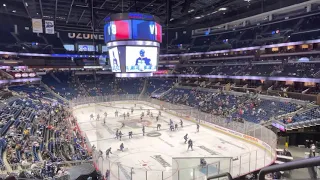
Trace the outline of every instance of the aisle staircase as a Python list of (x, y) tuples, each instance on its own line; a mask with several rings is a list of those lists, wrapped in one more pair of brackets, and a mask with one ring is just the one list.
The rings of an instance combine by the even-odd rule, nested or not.
[(56, 80), (57, 82), (61, 84), (61, 80), (57, 77), (53, 74), (55, 73), (50, 72), (50, 76)]
[(40, 85), (43, 87), (54, 96), (66, 103), (70, 102), (65, 98), (55, 92), (49, 87), (44, 83), (43, 83), (41, 80)]
[(139, 98), (143, 96), (145, 93), (148, 87), (148, 81), (147, 77), (144, 81), (144, 85), (142, 91), (140, 93)]

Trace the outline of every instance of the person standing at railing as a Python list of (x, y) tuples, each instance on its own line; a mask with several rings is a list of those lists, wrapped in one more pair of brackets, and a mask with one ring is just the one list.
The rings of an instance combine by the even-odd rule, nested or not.
[[(317, 173), (315, 169), (317, 167), (308, 167), (308, 171), (310, 176), (310, 179), (317, 179)], [(312, 158), (314, 157), (312, 150), (313, 149), (310, 149), (309, 156), (307, 157)]]
[(311, 147), (311, 151), (313, 155), (314, 158), (316, 155), (316, 148), (315, 144), (312, 144)]
[(109, 180), (110, 174), (110, 172), (107, 168), (105, 178), (107, 180)]

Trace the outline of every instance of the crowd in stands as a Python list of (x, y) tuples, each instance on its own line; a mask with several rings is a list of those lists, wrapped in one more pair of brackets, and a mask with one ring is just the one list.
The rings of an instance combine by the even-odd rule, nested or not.
[(236, 76), (270, 76), (287, 77), (310, 78), (315, 78), (319, 77), (320, 73), (320, 64), (316, 63), (296, 63), (274, 64), (247, 64), (243, 64), (235, 65), (226, 65), (204, 66), (194, 66), (180, 67), (173, 72), (176, 74), (186, 74), (209, 75), (215, 75)]
[(257, 94), (252, 94), (248, 93), (242, 96), (236, 96), (223, 91), (215, 92), (197, 89), (182, 89), (176, 88), (161, 98), (164, 100), (176, 104), (181, 104), (191, 106), (196, 108), (202, 111), (216, 115), (220, 115), (231, 118), (237, 121), (243, 121), (245, 120), (257, 123), (270, 120), (270, 118), (296, 111), (302, 107), (298, 105), (288, 102), (289, 103), (284, 102), (274, 101), (261, 99)]
[[(74, 127), (75, 123), (65, 105), (64, 101), (58, 98), (54, 93), (58, 94), (69, 100), (74, 98), (90, 96), (110, 95), (119, 94), (140, 94), (143, 90), (145, 94), (151, 95), (156, 93), (163, 94), (159, 99), (175, 104), (180, 104), (190, 106), (201, 111), (215, 115), (225, 117), (227, 123), (231, 121), (236, 121), (240, 122), (247, 121), (258, 123), (264, 122), (276, 117), (285, 115), (289, 113), (294, 113), (290, 118), (286, 117), (282, 120), (284, 124), (291, 124), (309, 121), (320, 118), (320, 108), (317, 106), (310, 109), (294, 103), (285, 101), (273, 100), (261, 98), (259, 94), (248, 92), (238, 95), (226, 90), (216, 89), (199, 88), (201, 85), (200, 81), (196, 87), (180, 87), (176, 84), (176, 79), (168, 78), (114, 78), (114, 76), (94, 75), (76, 75), (69, 72), (58, 72), (54, 73), (47, 73), (43, 78), (44, 85), (34, 84), (10, 86), (8, 90), (12, 92), (14, 99), (5, 101), (0, 109), (1, 123), (0, 154), (7, 154), (0, 159), (0, 164), (3, 170), (6, 167), (4, 162), (8, 162), (13, 171), (23, 169), (27, 169), (33, 166), (37, 166), (39, 170), (25, 176), (32, 177), (42, 177), (55, 176), (58, 171), (63, 171), (62, 167), (58, 166), (57, 162), (84, 160), (90, 160), (91, 155), (86, 149), (84, 145), (85, 140), (78, 131)], [(304, 112), (295, 113), (296, 112), (304, 109)], [(281, 86), (276, 86), (273, 88), (278, 88)], [(231, 71), (237, 71), (236, 68)]]
[[(91, 156), (85, 148), (83, 143), (84, 139), (74, 127), (75, 122), (70, 113), (60, 101), (52, 99), (53, 96), (46, 100), (42, 100), (46, 95), (39, 86), (29, 85), (25, 85), (20, 88), (16, 87), (10, 88), (13, 91), (25, 92), (2, 101), (2, 106), (0, 110), (0, 115), (2, 120), (0, 125), (1, 127), (0, 151), (1, 155), (0, 162), (1, 169), (9, 172), (8, 166), (4, 163), (7, 162), (12, 170), (15, 176), (20, 175), (19, 171), (32, 168), (32, 172), (26, 171), (22, 174), (28, 178), (40, 178), (56, 176), (64, 168), (56, 163), (60, 162), (82, 160), (90, 160)], [(3, 156), (5, 151), (6, 156)]]
[(170, 79), (162, 78), (154, 78), (147, 81), (149, 82), (147, 88), (146, 94), (151, 95), (152, 93), (161, 94), (167, 91), (174, 86), (174, 80)]

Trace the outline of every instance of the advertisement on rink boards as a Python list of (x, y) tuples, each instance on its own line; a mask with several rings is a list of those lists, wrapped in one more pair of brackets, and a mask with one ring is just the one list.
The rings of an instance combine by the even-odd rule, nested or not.
[(132, 46), (127, 46), (126, 49), (126, 72), (153, 72), (157, 71), (158, 61), (158, 48), (156, 47), (133, 46)]

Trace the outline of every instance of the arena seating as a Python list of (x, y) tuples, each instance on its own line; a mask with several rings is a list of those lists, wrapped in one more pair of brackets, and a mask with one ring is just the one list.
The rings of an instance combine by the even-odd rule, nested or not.
[(144, 79), (140, 78), (120, 78), (115, 80), (115, 83), (117, 87), (116, 92), (119, 94), (140, 94), (141, 90), (142, 91), (144, 84)]
[(151, 78), (149, 79), (148, 80), (148, 84), (146, 92), (148, 94), (154, 93), (161, 94), (165, 92), (171, 88), (174, 84), (174, 81), (172, 79), (160, 78)]
[(70, 72), (57, 72), (55, 73), (49, 73), (42, 77), (42, 81), (46, 84), (54, 91), (67, 99), (71, 99), (80, 95), (86, 95), (80, 89), (80, 87), (76, 84), (74, 78), (73, 80)]
[(101, 75), (92, 76), (94, 75), (87, 75), (83, 76), (78, 76), (80, 82), (82, 86), (86, 89), (90, 96), (103, 96), (113, 94), (114, 86), (113, 78), (111, 77), (112, 78)]
[(181, 89), (177, 88), (174, 89), (163, 97), (163, 100), (173, 103), (183, 104), (186, 105), (201, 109), (203, 111), (211, 113), (218, 115), (226, 115), (230, 114), (234, 119), (241, 119), (253, 122), (258, 123), (263, 120), (266, 121), (273, 117), (274, 117), (292, 112), (294, 112), (300, 108), (301, 108), (298, 104), (279, 102), (267, 100), (263, 100), (256, 97), (255, 98), (243, 96), (237, 96), (230, 94), (220, 93), (214, 93), (209, 91), (186, 89)]
[[(71, 122), (67, 121), (68, 113), (62, 106), (53, 106), (34, 99), (34, 96), (32, 99), (28, 98), (16, 98), (12, 101), (8, 101), (3, 108), (0, 109), (1, 123), (1, 128), (0, 132), (2, 137), (0, 140), (0, 167), (3, 168), (5, 166), (3, 157), (4, 157), (11, 167), (13, 171), (28, 167), (32, 164), (42, 161), (50, 162), (50, 164), (46, 164), (36, 165), (41, 169), (40, 177), (49, 176), (53, 177), (56, 173), (50, 170), (48, 172), (47, 166), (53, 166), (52, 163), (57, 162), (75, 160), (85, 160), (90, 159), (90, 156), (83, 146), (83, 139), (77, 131), (74, 131), (74, 134), (67, 130), (71, 128)], [(39, 87), (26, 87), (24, 86), (20, 88), (16, 87), (12, 89), (30, 93), (30, 89), (42, 91)], [(2, 156), (4, 151), (6, 151), (7, 157)]]
[(320, 118), (320, 107), (315, 107), (311, 109), (302, 113), (298, 113), (294, 115), (291, 119), (291, 122), (289, 123), (297, 123), (305, 121), (315, 120)]
[(61, 102), (59, 103), (63, 103), (62, 101), (54, 96), (43, 87), (39, 85), (23, 85), (21, 86), (13, 86), (9, 87), (9, 90), (14, 91), (20, 93), (26, 93), (28, 96), (29, 97), (33, 99), (37, 99), (46, 98), (47, 100), (51, 100), (51, 101), (55, 100)]
[(317, 73), (320, 69), (320, 65), (317, 63), (291, 63), (289, 64), (280, 65), (268, 64), (264, 64), (248, 65), (244, 64), (240, 65), (230, 65), (208, 66), (196, 66), (182, 67), (175, 70), (175, 74), (189, 74), (210, 75), (228, 75), (233, 76), (237, 75), (246, 76), (269, 76), (292, 77), (304, 77), (315, 78)]

